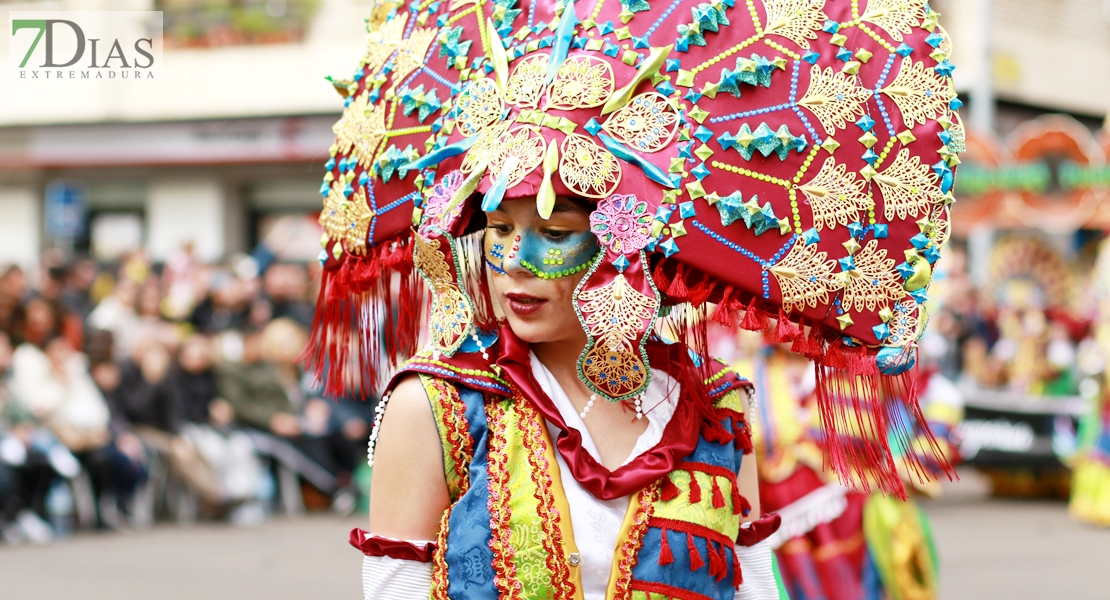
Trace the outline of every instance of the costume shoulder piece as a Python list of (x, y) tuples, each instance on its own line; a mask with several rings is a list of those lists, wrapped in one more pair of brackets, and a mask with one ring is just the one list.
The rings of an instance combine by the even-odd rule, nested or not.
[[(485, 279), (512, 249), (484, 250), (470, 216), (512, 198), (535, 198), (540, 216), (548, 216), (558, 195), (597, 201), (590, 221), (601, 251), (588, 263), (562, 269), (558, 257), (527, 267), (542, 278), (584, 273), (574, 299), (588, 342), (579, 360), (579, 377), (597, 396), (617, 400), (640, 396), (651, 378), (646, 339), (663, 330), (703, 354), (706, 321), (750, 329), (766, 328), (819, 365), (819, 404), (830, 439), (831, 463), (844, 480), (903, 494), (886, 437), (876, 437), (878, 455), (858, 457), (849, 441), (859, 427), (875, 432), (895, 431), (898, 445), (915, 445), (917, 425), (890, 416), (921, 418), (910, 382), (916, 344), (928, 320), (924, 307), (933, 266), (948, 238), (954, 171), (965, 142), (952, 80), (951, 41), (925, 0), (711, 0), (514, 0), (378, 2), (368, 19), (368, 47), (351, 77), (332, 81), (346, 103), (322, 183), (325, 274), (308, 361), (333, 393), (354, 385), (368, 392), (397, 360), (425, 347), (448, 357), (495, 327)], [(925, 447), (908, 456), (940, 453), (926, 435)], [(916, 463), (911, 471), (931, 478), (936, 469)]]
[(442, 355), (432, 350), (422, 350), (400, 365), (394, 380), (408, 373), (420, 373), (436, 377), (474, 390), (499, 396), (511, 396), (513, 392), (509, 383), (503, 376), (499, 366), (477, 352), (459, 352), (451, 356)]

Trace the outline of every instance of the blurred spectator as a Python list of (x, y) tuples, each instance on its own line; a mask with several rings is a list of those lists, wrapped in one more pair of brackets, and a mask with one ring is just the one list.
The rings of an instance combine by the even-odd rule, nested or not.
[(182, 320), (188, 317), (193, 310), (197, 301), (197, 285), (196, 281), (200, 272), (200, 266), (195, 254), (195, 248), (193, 242), (189, 241), (170, 256), (163, 269), (163, 282), (166, 293), (166, 314), (172, 318)]
[[(172, 353), (176, 350), (180, 341), (179, 331), (163, 317), (162, 308), (162, 296), (157, 280), (152, 277), (145, 282), (139, 289), (136, 305), (136, 313), (138, 321), (134, 335), (134, 345), (156, 344)], [(133, 346), (131, 352), (133, 356), (136, 351)]]
[(214, 366), (214, 351), (211, 340), (201, 335), (193, 335), (182, 344), (177, 363), (171, 371), (167, 385), (173, 400), (173, 429), (178, 430), (187, 423), (202, 424), (209, 422), (211, 404), (216, 398), (216, 376)]
[(246, 320), (249, 309), (249, 298), (243, 282), (231, 272), (224, 270), (217, 270), (211, 274), (208, 292), (205, 298), (199, 302), (190, 319), (191, 324), (200, 332), (209, 335), (222, 331), (242, 327)]
[[(313, 316), (312, 265), (276, 262), (259, 271), (259, 263), (247, 255), (230, 258), (224, 265), (202, 265), (187, 244), (164, 265), (153, 266), (140, 251), (104, 267), (85, 257), (67, 262), (61, 252), (45, 251), (30, 288), (26, 273), (17, 266), (0, 270), (0, 539), (47, 541), (56, 529), (62, 535), (77, 517), (50, 512), (55, 500), (74, 491), (78, 512), (112, 528), (120, 523), (121, 514), (136, 510), (129, 499), (136, 498), (159, 514), (176, 514), (171, 496), (184, 490), (195, 495), (205, 515), (228, 514), (234, 523), (251, 523), (265, 517), (277, 486), (282, 504), (289, 511), (288, 494), (302, 494), (302, 485), (288, 486), (289, 471), (304, 480), (304, 505), (339, 508), (352, 505), (351, 471), (365, 454), (372, 404), (352, 401), (337, 404), (322, 399), (296, 363)], [(152, 468), (151, 489), (135, 494)], [(97, 514), (81, 512), (86, 496)]]
[(112, 333), (113, 347), (113, 357), (117, 360), (122, 360), (129, 356), (139, 329), (139, 319), (136, 310), (138, 291), (138, 285), (128, 277), (121, 277), (116, 283), (112, 293), (102, 299), (88, 317), (87, 323), (90, 328), (106, 331)]
[(344, 488), (349, 482), (355, 459), (339, 428), (335, 427), (328, 404), (319, 399), (306, 402), (299, 374), (292, 360), (303, 346), (305, 333), (292, 321), (281, 319), (273, 322), (263, 331), (249, 331), (243, 336), (242, 362), (221, 364), (218, 371), (218, 388), (220, 397), (227, 400), (234, 409), (237, 420), (254, 428), (258, 432), (251, 435), (257, 449), (295, 471), (320, 491), (342, 500), (341, 506), (354, 505), (350, 490)]
[(173, 423), (171, 393), (166, 381), (171, 363), (171, 356), (164, 346), (153, 340), (148, 339), (135, 349), (133, 356), (122, 362), (120, 369), (120, 382), (116, 394), (121, 415), (131, 426), (145, 426), (158, 431), (167, 432), (174, 430)]
[(10, 266), (3, 270), (0, 276), (0, 331), (11, 332), (15, 314), (27, 294), (27, 287), (26, 276), (23, 270), (17, 266)]
[(0, 331), (0, 538), (11, 543), (30, 541), (42, 543), (53, 539), (54, 533), (45, 520), (50, 517), (46, 501), (52, 487), (56, 485), (60, 477), (75, 478), (80, 468), (76, 459), (47, 432), (35, 426), (32, 414), (14, 402), (6, 384), (6, 378), (12, 362), (12, 348), (7, 334)]
[(92, 312), (94, 305), (91, 296), (93, 286), (99, 273), (98, 265), (91, 258), (85, 257), (76, 261), (74, 265), (65, 271), (65, 277), (60, 296), (61, 303), (70, 312), (77, 316), (84, 323)]
[(311, 326), (314, 313), (314, 304), (308, 299), (308, 282), (307, 271), (303, 265), (287, 263), (274, 263), (266, 271), (263, 278), (263, 290), (271, 305), (273, 318), (288, 318), (306, 328)]
[(65, 337), (73, 348), (81, 348), (83, 344), (83, 326), (77, 317), (65, 310), (58, 301), (49, 299), (44, 296), (38, 295), (28, 299), (14, 311), (10, 332), (14, 344), (18, 345), (26, 342), (42, 346), (45, 340), (56, 335)]
[(107, 402), (90, 374), (85, 357), (74, 349), (70, 341), (58, 334), (48, 334), (40, 345), (26, 340), (15, 349), (12, 362), (11, 389), (15, 402), (30, 413), (76, 455), (89, 473), (98, 507), (97, 521), (100, 526), (112, 527), (118, 525), (118, 510), (129, 501), (136, 487), (145, 476), (142, 447), (134, 437), (123, 435), (113, 436), (109, 428), (111, 416)]

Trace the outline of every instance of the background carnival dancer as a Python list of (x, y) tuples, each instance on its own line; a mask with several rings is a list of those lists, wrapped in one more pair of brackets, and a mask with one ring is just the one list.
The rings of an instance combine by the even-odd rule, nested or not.
[[(353, 541), (367, 553), (367, 583), (372, 592), (390, 568), (402, 569), (437, 598), (576, 597), (601, 582), (600, 597), (733, 597), (774, 595), (769, 552), (750, 549), (775, 529), (775, 519), (740, 526), (759, 511), (743, 482), (752, 465), (742, 379), (707, 356), (708, 321), (755, 330), (773, 326), (771, 336), (817, 363), (817, 398), (832, 466), (845, 482), (905, 495), (890, 437), (915, 478), (927, 479), (949, 468), (917, 405), (912, 385), (915, 342), (926, 325), (927, 285), (948, 233), (950, 191), (964, 136), (951, 83), (950, 42), (925, 2), (778, 0), (656, 5), (647, 2), (477, 2), (380, 4), (371, 17), (369, 48), (352, 79), (333, 82), (347, 100), (321, 191), (325, 279), (307, 359), (332, 393), (375, 388), (396, 359), (411, 356), (389, 386), (396, 402), (370, 436), (383, 442), (372, 504), (374, 534), (437, 539), (416, 544), (355, 531)], [(576, 512), (600, 502), (628, 503), (627, 519), (587, 540)], [(397, 452), (421, 436), (435, 426), (443, 451), (397, 475)], [(601, 546), (611, 564), (595, 565), (589, 555)]]
[[(904, 504), (877, 493), (868, 494), (841, 486), (832, 474), (823, 472), (824, 436), (814, 408), (814, 381), (811, 367), (804, 357), (789, 352), (786, 346), (768, 343), (763, 336), (742, 333), (733, 349), (731, 339), (721, 339), (715, 346), (722, 354), (737, 356), (731, 363), (735, 370), (749, 374), (755, 386), (755, 409), (752, 414), (754, 447), (758, 458), (762, 508), (781, 514), (782, 526), (768, 541), (776, 551), (786, 589), (793, 598), (859, 599), (864, 598), (937, 598), (939, 571), (927, 517), (910, 498)], [(923, 367), (917, 384), (925, 417), (949, 456), (956, 455), (950, 435), (960, 416), (960, 391), (932, 368)], [(941, 492), (937, 483), (920, 484), (907, 476), (906, 482), (918, 495), (935, 496)], [(899, 546), (899, 560), (894, 560), (893, 546)]]
[[(1102, 384), (1089, 413), (1081, 424), (1079, 435), (1079, 450), (1074, 458), (1074, 467), (1069, 513), (1078, 520), (1100, 526), (1110, 526), (1110, 387), (1107, 383), (1108, 372), (1103, 368)], [(1102, 357), (1110, 356), (1110, 246), (1104, 241), (1099, 250), (1094, 279), (1096, 286), (1094, 291), (1098, 316), (1095, 335)]]

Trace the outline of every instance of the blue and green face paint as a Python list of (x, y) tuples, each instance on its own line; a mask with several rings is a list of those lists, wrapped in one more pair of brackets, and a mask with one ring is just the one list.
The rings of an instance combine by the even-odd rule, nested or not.
[(485, 251), (487, 264), (495, 273), (502, 274), (518, 266), (528, 270), (541, 279), (551, 279), (573, 275), (586, 270), (601, 248), (595, 234), (587, 228), (583, 231), (571, 231), (559, 228), (552, 228), (547, 220), (537, 219), (530, 228), (492, 225), (487, 229), (485, 237)]

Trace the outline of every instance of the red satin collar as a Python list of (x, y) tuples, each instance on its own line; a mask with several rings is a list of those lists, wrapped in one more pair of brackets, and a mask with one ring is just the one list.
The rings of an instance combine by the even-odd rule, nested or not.
[(649, 356), (653, 368), (665, 370), (682, 385), (675, 413), (665, 428), (660, 442), (628, 463), (612, 471), (604, 467), (584, 449), (580, 432), (567, 426), (554, 403), (542, 389), (534, 378), (529, 357), (530, 346), (515, 336), (507, 325), (500, 332), (501, 353), (497, 363), (525, 398), (533, 403), (539, 412), (560, 431), (554, 444), (567, 464), (574, 478), (587, 490), (599, 499), (608, 500), (630, 495), (653, 483), (672, 471), (679, 462), (693, 452), (696, 446), (703, 416), (690, 395), (687, 383), (691, 379), (679, 373), (685, 362), (677, 359), (677, 354), (684, 350), (680, 347), (649, 343)]

